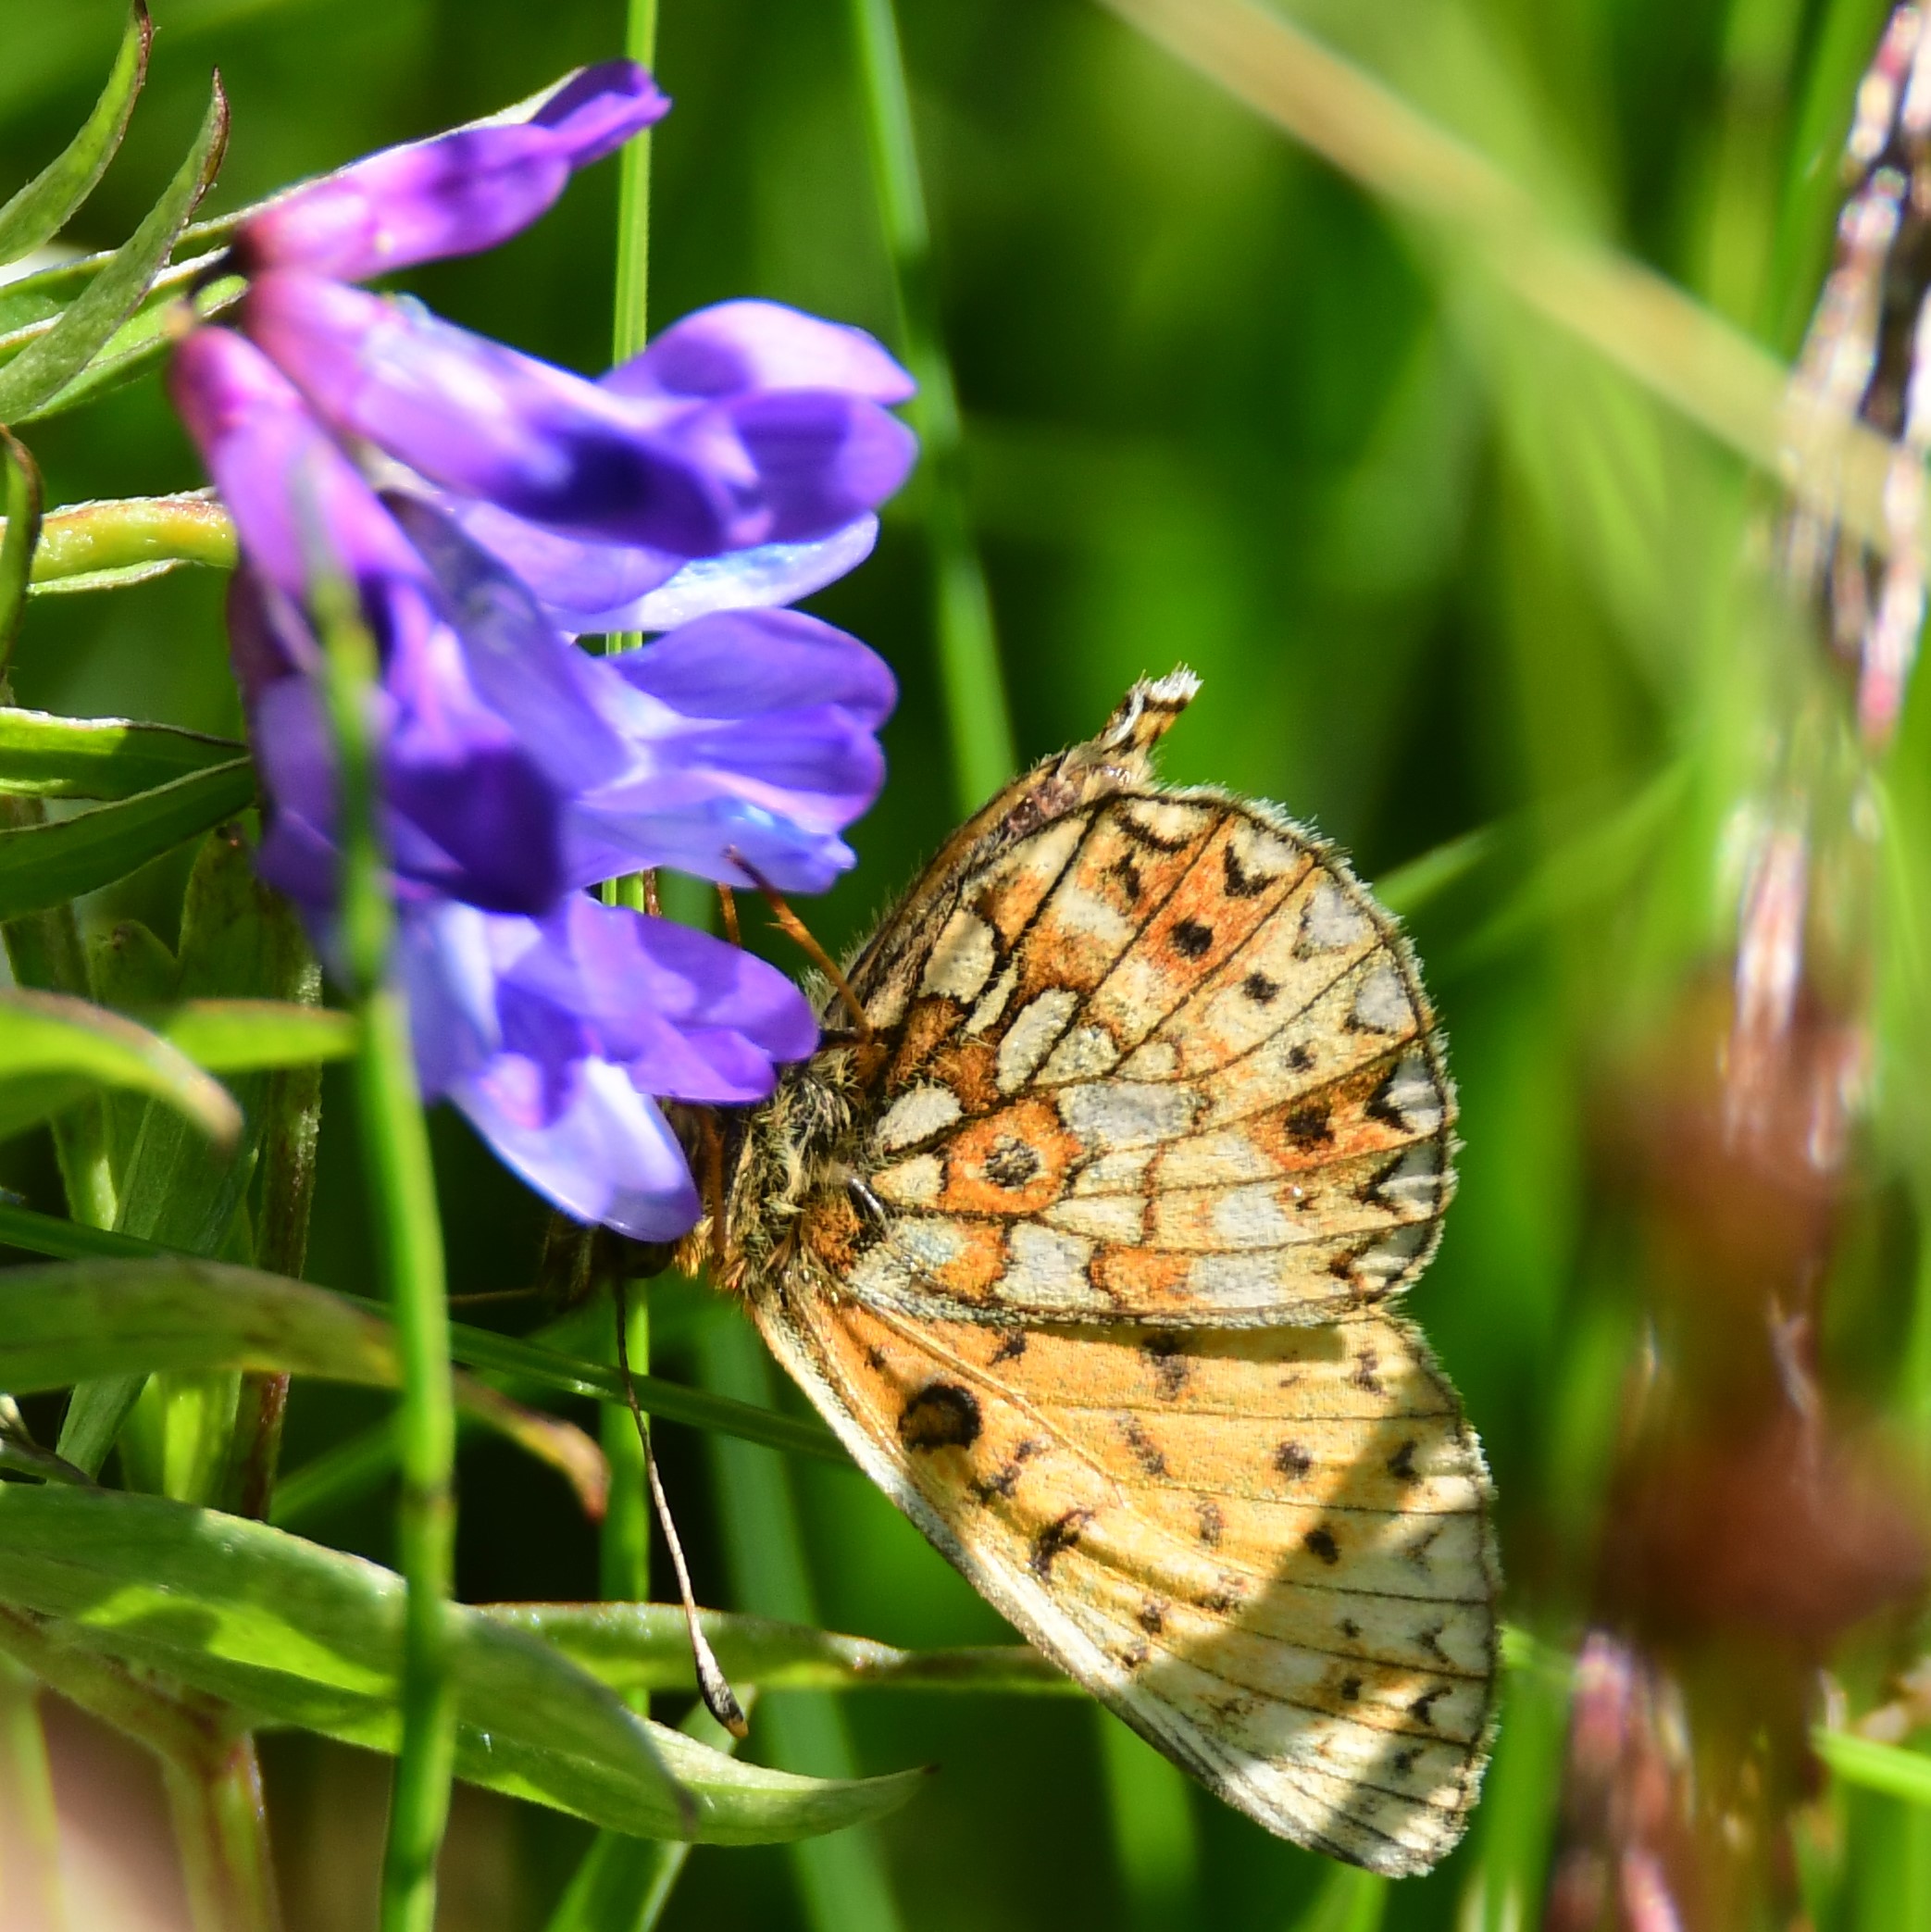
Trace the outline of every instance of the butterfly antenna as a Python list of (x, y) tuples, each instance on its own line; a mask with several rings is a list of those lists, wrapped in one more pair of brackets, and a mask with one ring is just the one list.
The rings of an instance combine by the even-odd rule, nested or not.
[(728, 855), (753, 879), (781, 929), (799, 945), (837, 991), (851, 1017), (860, 1041), (870, 1041), (874, 1030), (847, 978), (777, 890), (766, 881), (735, 851)]
[(617, 1318), (617, 1353), (626, 1398), (642, 1447), (653, 1504), (669, 1552), (685, 1617), (700, 1696), (710, 1714), (737, 1739), (747, 1738), (749, 1727), (741, 1704), (731, 1689), (701, 1627), (684, 1553), (675, 1527), (654, 1454), (650, 1427), (636, 1397), (628, 1355), (628, 1294), (620, 1275), (613, 1282)]

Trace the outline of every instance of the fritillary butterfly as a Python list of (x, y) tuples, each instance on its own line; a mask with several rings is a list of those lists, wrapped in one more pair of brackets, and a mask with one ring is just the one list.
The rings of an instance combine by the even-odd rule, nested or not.
[(1388, 1875), (1424, 1871), (1457, 1840), (1476, 1795), (1495, 1701), (1498, 1572), (1480, 1447), (1419, 1334), (1386, 1305), (1430, 1259), (1452, 1185), (1454, 1096), (1413, 957), (1391, 921), (1332, 849), (1269, 807), (1214, 791), (1162, 788), (1149, 754), (1198, 687), (1183, 671), (1134, 688), (1100, 737), (1037, 766), (958, 831), (855, 959), (848, 974), (866, 1028), (826, 1002), (824, 1043), (762, 1109), (730, 1124), (726, 1269), (773, 1351), (876, 1482), (1014, 1626), (1171, 1759), (1272, 1832)]

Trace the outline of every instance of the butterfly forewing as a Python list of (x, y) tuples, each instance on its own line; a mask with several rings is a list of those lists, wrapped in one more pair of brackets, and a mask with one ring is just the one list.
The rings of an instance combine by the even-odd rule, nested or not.
[(1306, 835), (1252, 806), (1215, 796), (1125, 792), (1072, 813), (993, 855), (931, 914), (931, 942), (922, 957), (900, 953), (884, 988), (855, 982), (889, 1052), (866, 1141), (854, 1153), (860, 1203), (829, 1199), (806, 1216), (801, 1238), (858, 1293), (915, 1314), (1117, 1318), (1191, 1324), (1327, 1320), (1398, 1289), (1426, 1263), (1448, 1194), (1452, 1105), (1424, 999), (1402, 941), (1358, 885)]
[(1426, 1265), (1451, 1188), (1452, 1091), (1412, 958), (1391, 922), (1328, 847), (1263, 805), (1152, 783), (1144, 752), (1193, 691), (1185, 677), (1137, 688), (1103, 737), (1036, 769), (963, 828), (850, 969), (870, 1033), (828, 1043), (751, 1127), (734, 1184), (731, 1237), (761, 1331), (869, 1473), (1020, 1630), (1170, 1756), (1272, 1831), (1392, 1874), (1425, 1870), (1457, 1839), (1478, 1778), (1492, 1703), (1497, 1577), (1479, 1447), (1417, 1335), (1379, 1305)]

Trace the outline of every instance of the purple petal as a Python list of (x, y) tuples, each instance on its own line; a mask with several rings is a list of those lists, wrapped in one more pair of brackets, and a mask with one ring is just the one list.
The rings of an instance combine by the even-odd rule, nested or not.
[(354, 281), (412, 264), (486, 249), (521, 231), (554, 203), (573, 169), (599, 159), (667, 113), (670, 105), (644, 69), (620, 60), (578, 71), (542, 99), (526, 118), (490, 120), (380, 152), (282, 195), (243, 226), (233, 244), (238, 266), (246, 274), (292, 266)]
[(473, 540), (495, 556), (538, 597), (546, 617), (563, 632), (572, 636), (638, 628), (625, 614), (642, 608), (649, 594), (690, 569), (681, 555), (642, 546), (594, 542), (564, 536), (483, 502), (455, 497), (443, 499), (442, 506)]
[(866, 332), (771, 302), (743, 299), (718, 304), (686, 317), (661, 333), (642, 352), (602, 378), (603, 386), (617, 393), (680, 400), (716, 401), (774, 389), (839, 390), (882, 404), (903, 403), (916, 393), (916, 386), (907, 372)]
[(597, 613), (597, 622), (581, 625), (583, 630), (667, 630), (704, 616), (723, 611), (783, 605), (795, 602), (845, 575), (869, 555), (878, 539), (878, 517), (868, 513), (819, 540), (796, 543), (771, 543), (691, 561), (663, 584), (628, 605)]
[(583, 882), (635, 867), (665, 866), (741, 886), (763, 880), (788, 891), (821, 891), (854, 861), (839, 833), (871, 804), (885, 767), (874, 732), (896, 700), (893, 680), (883, 662), (854, 639), (799, 612), (720, 613), (683, 627), (651, 645), (600, 661), (638, 696), (631, 769), (622, 780), (588, 791), (567, 807), (567, 876)]
[(177, 348), (168, 376), (172, 399), (235, 521), (242, 546), (256, 570), (283, 595), (300, 600), (325, 558), (366, 586), (383, 578), (427, 582), (427, 574), (366, 482), (318, 424), (297, 391), (253, 344), (227, 329), (204, 327), (190, 333)]
[(872, 729), (889, 718), (898, 700), (895, 679), (885, 661), (857, 639), (807, 614), (784, 609), (716, 613), (682, 626), (644, 647), (614, 654), (604, 661), (629, 682), (688, 716), (734, 719), (806, 706), (837, 705)]
[(735, 511), (728, 524), (729, 548), (821, 539), (875, 509), (901, 486), (917, 456), (917, 441), (910, 430), (875, 403), (835, 391), (776, 390), (703, 407), (670, 426), (666, 434), (690, 463), (730, 491)]
[(695, 1224), (702, 1210), (699, 1196), (681, 1149), (655, 1103), (636, 1088), (622, 1069), (604, 1061), (583, 1061), (572, 1068), (560, 1103), (541, 1067), (519, 1056), (505, 1054), (453, 1088), (449, 1096), (506, 1164), (538, 1191), (581, 1222), (606, 1224), (637, 1240), (675, 1240)]
[(662, 435), (663, 406), (615, 398), (587, 380), (407, 306), (305, 273), (277, 270), (254, 281), (242, 305), (243, 326), (334, 430), (372, 442), (430, 481), (579, 537), (658, 547), (685, 556), (709, 554), (728, 545), (727, 502), (702, 462), (679, 451)]

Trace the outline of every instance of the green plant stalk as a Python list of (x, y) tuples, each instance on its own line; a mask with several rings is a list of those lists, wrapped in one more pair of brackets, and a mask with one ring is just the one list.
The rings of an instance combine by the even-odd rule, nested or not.
[[(268, 1081), (265, 1104), (267, 1118), (262, 1147), (261, 1213), (255, 1246), (255, 1265), (265, 1271), (299, 1280), (305, 1269), (315, 1183), (320, 1124), (321, 1070), (318, 1065), (280, 1069)], [(265, 1520), (272, 1499), (290, 1381), (288, 1374), (249, 1374), (243, 1377), (225, 1490), (229, 1506), (239, 1514)], [(304, 957), (295, 977), (294, 996), (305, 1004), (319, 1004), (320, 971), (312, 957)], [(290, 943), (307, 953), (292, 915), (286, 928)]]
[[(800, 1624), (817, 1625), (817, 1611), (788, 1472), (768, 1451), (720, 1439), (711, 1445), (727, 1561), (734, 1594), (743, 1610)], [(902, 1924), (880, 1843), (869, 1830), (853, 1829), (791, 1848), (807, 1923), (817, 1932), (900, 1932)], [(838, 1778), (853, 1776), (855, 1761), (846, 1723), (835, 1700), (822, 1692), (797, 1692), (769, 1701), (760, 1715), (759, 1731), (770, 1762), (786, 1770)], [(771, 1402), (770, 1365), (749, 1324), (731, 1310), (722, 1310), (700, 1330), (699, 1350), (704, 1381), (716, 1391), (740, 1401)]]
[(375, 648), (341, 579), (319, 574), (315, 595), (326, 644), (328, 701), (337, 754), (343, 826), (340, 916), (343, 952), (359, 997), (360, 1039), (354, 1065), (363, 1155), (380, 1276), (391, 1303), (404, 1382), (398, 1419), (402, 1479), (397, 1544), (406, 1588), (401, 1695), (401, 1735), (381, 1885), (381, 1932), (433, 1932), (436, 1861), (447, 1819), (455, 1759), (455, 1706), (448, 1602), (454, 1585), (455, 1426), (442, 1242), (430, 1153), (414, 1066), (405, 999), (390, 973), (392, 915), (378, 841), (368, 702), (376, 673)]
[[(33, 554), (30, 581), (35, 587), (57, 586), (66, 580), (159, 564), (195, 564), (221, 569), (233, 568), (237, 553), (232, 521), (219, 503), (197, 493), (171, 496), (106, 500), (70, 505), (44, 515), (39, 543)], [(0, 542), (8, 525), (0, 520)]]
[(934, 575), (936, 632), (953, 752), (955, 801), (964, 813), (974, 811), (1013, 774), (1015, 762), (1015, 742), (985, 575), (966, 512), (963, 439), (955, 386), (941, 335), (928, 219), (892, 0), (848, 0), (857, 54), (871, 166), (894, 287), (905, 362), (920, 387), (912, 413), (923, 444), (925, 512)]

